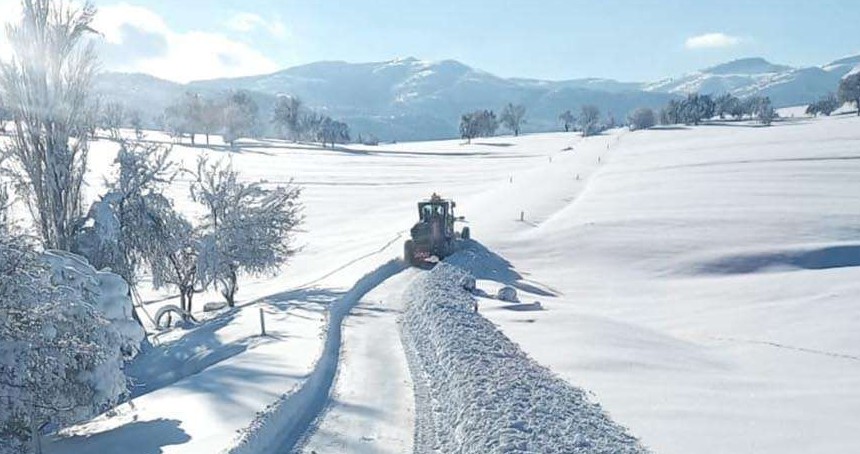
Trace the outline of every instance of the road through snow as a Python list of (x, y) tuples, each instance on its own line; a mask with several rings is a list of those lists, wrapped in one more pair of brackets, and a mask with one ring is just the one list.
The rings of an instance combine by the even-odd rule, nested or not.
[(337, 381), (328, 410), (304, 447), (305, 453), (411, 453), (413, 444), (414, 402), (412, 384), (396, 321), (402, 311), (403, 295), (410, 284), (421, 272), (413, 268), (390, 278), (367, 294), (352, 311), (344, 324), (343, 344)]
[(311, 373), (300, 389), (286, 394), (278, 401), (268, 407), (240, 435), (236, 445), (228, 451), (232, 454), (270, 452), (284, 453), (293, 451), (307, 435), (308, 431), (328, 404), (332, 385), (337, 373), (340, 357), (343, 320), (354, 306), (370, 291), (389, 278), (404, 270), (406, 265), (400, 260), (393, 259), (383, 264), (363, 277), (347, 292), (331, 305), (327, 314), (328, 318), (327, 329), (323, 350)]

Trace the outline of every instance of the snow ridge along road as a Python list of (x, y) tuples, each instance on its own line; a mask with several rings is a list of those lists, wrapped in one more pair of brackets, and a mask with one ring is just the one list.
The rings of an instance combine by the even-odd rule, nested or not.
[(328, 313), (327, 332), (322, 353), (309, 377), (298, 390), (284, 395), (280, 400), (267, 408), (241, 433), (235, 446), (225, 452), (232, 454), (247, 454), (265, 452), (290, 453), (300, 445), (328, 404), (330, 392), (337, 373), (340, 355), (343, 320), (362, 297), (386, 280), (404, 270), (406, 266), (400, 259), (392, 259), (361, 278), (348, 292), (331, 305)]
[(474, 311), (474, 297), (461, 286), (471, 275), (463, 269), (443, 262), (414, 281), (405, 295), (406, 307), (400, 324), (416, 391), (416, 425), (415, 452), (502, 453), (643, 453), (648, 452), (626, 429), (612, 421), (599, 405), (589, 401), (584, 391), (572, 386), (528, 357), (519, 347), (508, 339), (489, 321)]

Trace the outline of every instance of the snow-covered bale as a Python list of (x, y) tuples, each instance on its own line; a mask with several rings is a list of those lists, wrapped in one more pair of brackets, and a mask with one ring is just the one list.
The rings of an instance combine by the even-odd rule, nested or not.
[(516, 289), (510, 286), (504, 286), (498, 290), (497, 295), (497, 299), (507, 302), (512, 302), (514, 303), (519, 301)]
[(589, 402), (583, 391), (570, 385), (530, 359), (490, 322), (473, 311), (473, 296), (459, 285), (468, 274), (460, 268), (443, 263), (415, 281), (406, 294), (406, 309), (401, 320), (401, 328), (416, 388), (417, 418), (416, 451), (476, 453), (519, 452), (564, 453), (640, 453), (646, 451), (637, 440), (609, 418), (597, 404)]
[(136, 354), (145, 336), (145, 332), (139, 323), (134, 319), (132, 302), (129, 296), (129, 288), (126, 282), (118, 275), (108, 271), (97, 271), (82, 257), (67, 252), (50, 250), (44, 253), (42, 257), (49, 267), (50, 279), (53, 285), (73, 290), (77, 294), (81, 296), (82, 300), (90, 304), (110, 322), (110, 329), (114, 330), (122, 339), (121, 350), (128, 360)]

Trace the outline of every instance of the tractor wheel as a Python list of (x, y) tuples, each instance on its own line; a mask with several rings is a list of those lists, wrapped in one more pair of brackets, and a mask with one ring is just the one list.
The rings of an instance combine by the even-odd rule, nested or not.
[(465, 240), (469, 240), (470, 238), (470, 228), (468, 227), (464, 227), (462, 230), (461, 234), (461, 238)]
[(404, 261), (411, 265), (415, 265), (414, 248), (414, 243), (411, 239), (404, 242)]

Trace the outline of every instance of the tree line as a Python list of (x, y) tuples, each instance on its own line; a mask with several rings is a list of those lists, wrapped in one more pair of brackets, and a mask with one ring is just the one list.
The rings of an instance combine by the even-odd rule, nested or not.
[[(157, 128), (170, 134), (180, 144), (187, 138), (192, 146), (197, 146), (197, 135), (205, 135), (205, 145), (210, 146), (211, 135), (221, 135), (224, 142), (234, 148), (238, 139), (245, 137), (256, 138), (264, 137), (269, 130), (273, 130), (277, 138), (320, 143), (323, 147), (346, 143), (351, 140), (349, 125), (305, 107), (299, 97), (284, 95), (278, 96), (268, 119), (268, 129), (258, 104), (250, 92), (243, 90), (232, 90), (215, 97), (207, 97), (195, 92), (186, 92), (165, 108), (164, 112), (153, 120)], [(132, 128), (138, 141), (144, 138), (144, 122), (139, 110), (129, 109), (122, 103), (115, 101), (104, 103), (96, 97), (88, 106), (84, 114), (91, 119), (90, 136), (94, 139), (98, 128), (106, 131), (111, 139), (120, 141), (122, 128)], [(0, 102), (0, 120), (5, 112)], [(6, 115), (8, 122), (12, 118)]]

